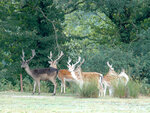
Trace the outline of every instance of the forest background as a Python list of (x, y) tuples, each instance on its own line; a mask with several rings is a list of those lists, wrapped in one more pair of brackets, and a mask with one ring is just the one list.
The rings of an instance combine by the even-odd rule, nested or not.
[[(149, 0), (1, 0), (0, 3), (0, 74), (0, 91), (11, 90), (20, 91), (20, 74), (23, 74), (23, 83), (24, 91), (31, 91), (33, 83), (32, 79), (21, 67), (21, 62), (22, 48), (25, 52), (25, 58), (28, 59), (31, 55), (31, 49), (35, 49), (36, 55), (29, 65), (32, 68), (49, 68), (48, 59), (49, 51), (53, 51), (53, 58), (56, 58), (60, 51), (64, 51), (64, 55), (58, 63), (58, 69), (67, 69), (66, 65), (69, 56), (75, 61), (80, 56), (86, 60), (82, 67), (83, 71), (100, 72), (105, 75), (108, 71), (106, 63), (108, 61), (112, 64), (116, 72), (120, 72), (123, 67), (133, 80), (139, 80), (143, 85), (144, 93), (150, 93), (145, 89), (150, 89), (150, 4)], [(42, 82), (42, 86), (41, 90), (44, 92), (52, 92), (54, 86), (49, 82)], [(60, 81), (58, 80), (58, 87), (60, 87)]]

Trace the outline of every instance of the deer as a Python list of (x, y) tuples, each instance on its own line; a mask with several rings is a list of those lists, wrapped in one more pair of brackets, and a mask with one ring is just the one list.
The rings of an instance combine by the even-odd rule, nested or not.
[(99, 89), (99, 97), (100, 95), (101, 94), (103, 90), (102, 83), (102, 79), (103, 75), (101, 73), (95, 72), (82, 72), (81, 66), (84, 62), (85, 61), (84, 58), (77, 68), (76, 69), (76, 65), (80, 62), (81, 58), (82, 57), (79, 57), (77, 62), (76, 63), (71, 65), (71, 63), (70, 65), (71, 60), (69, 57), (67, 64), (68, 64), (67, 66), (69, 70), (70, 71), (72, 76), (76, 81), (79, 85), (82, 90), (82, 88), (84, 83), (87, 82), (89, 83), (90, 82), (93, 80), (96, 81), (98, 89)]
[(52, 67), (39, 69), (30, 69), (29, 64), (29, 63), (34, 57), (36, 55), (35, 50), (31, 50), (32, 52), (32, 56), (27, 60), (23, 59), (25, 58), (25, 54), (23, 50), (22, 51), (22, 58), (21, 56), (22, 61), (21, 68), (24, 68), (28, 75), (31, 76), (34, 81), (33, 95), (35, 92), (36, 86), (38, 85), (39, 92), (38, 93), (40, 96), (40, 82), (41, 80), (46, 81), (47, 81), (47, 80), (52, 82), (54, 86), (53, 96), (54, 95), (56, 94), (56, 89), (57, 85), (56, 80), (58, 73), (58, 69)]
[(124, 68), (120, 74), (119, 74), (114, 71), (114, 68), (111, 67), (113, 66), (108, 63), (110, 62), (107, 62), (108, 68), (109, 66), (109, 71), (103, 78), (102, 83), (104, 86), (103, 94), (105, 97), (106, 93), (107, 87), (109, 88), (109, 96), (112, 96), (113, 94), (113, 86), (115, 82), (117, 86), (118, 85), (118, 81), (121, 80), (122, 81), (123, 80), (126, 86), (129, 80), (129, 78), (127, 74), (126, 75)]
[[(65, 93), (66, 85), (65, 81), (66, 83), (66, 81), (69, 82), (73, 81), (74, 82), (75, 81), (73, 77), (72, 77), (70, 72), (66, 69), (60, 69), (58, 73), (58, 78), (61, 82), (61, 93)], [(64, 54), (61, 50), (61, 52), (57, 59), (53, 60), (52, 57), (53, 56), (51, 51), (50, 50), (50, 55), (48, 57), (50, 61), (47, 62), (49, 63), (51, 67), (57, 68), (58, 61)]]

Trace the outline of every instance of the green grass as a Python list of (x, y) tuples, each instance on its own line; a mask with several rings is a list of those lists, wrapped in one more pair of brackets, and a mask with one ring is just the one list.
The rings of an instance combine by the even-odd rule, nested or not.
[(141, 87), (139, 81), (136, 81), (130, 80), (127, 85), (129, 96), (133, 98), (137, 98), (139, 96)]
[(112, 96), (122, 98), (127, 98), (128, 96), (127, 91), (127, 87), (123, 84), (125, 83), (119, 82), (117, 86), (115, 83), (114, 88), (114, 95)]
[(94, 81), (89, 82), (85, 82), (83, 85), (83, 87), (79, 90), (79, 94), (81, 98), (98, 98), (99, 94), (99, 90), (98, 90), (96, 81), (92, 80)]
[(45, 93), (41, 93), (41, 95), (40, 96), (36, 94), (37, 95), (31, 95), (31, 93), (10, 92), (0, 92), (0, 113), (54, 113), (73, 113), (84, 113), (82, 112), (89, 113), (91, 112), (96, 113), (122, 113), (149, 113), (150, 111), (150, 97), (140, 97), (137, 99), (124, 99), (107, 97), (95, 98), (78, 98), (69, 94), (61, 95), (57, 94), (56, 96), (50, 96), (53, 94)]
[(124, 82), (119, 81), (117, 85), (115, 83), (114, 86), (114, 96), (113, 94), (114, 97), (125, 98), (138, 98), (138, 97), (140, 94), (141, 85), (140, 85), (139, 81), (136, 81), (130, 80), (126, 86), (125, 86)]

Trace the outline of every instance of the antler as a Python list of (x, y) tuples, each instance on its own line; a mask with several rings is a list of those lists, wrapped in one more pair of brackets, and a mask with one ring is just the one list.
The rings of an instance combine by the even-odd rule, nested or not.
[(36, 55), (35, 50), (31, 50), (32, 52), (32, 57), (31, 55), (30, 59), (27, 60), (27, 62), (28, 62), (33, 59), (35, 55)]
[(61, 51), (60, 55), (58, 57), (55, 61), (56, 62), (65, 54)]
[(68, 61), (67, 64), (70, 65), (71, 59), (72, 58), (68, 57)]
[(111, 67), (113, 66), (109, 64), (109, 61), (107, 61), (107, 64), (110, 69), (114, 69)]
[(81, 58), (79, 55), (78, 61), (74, 64), (73, 65), (74, 67), (80, 62)]
[[(62, 52), (62, 51), (61, 52), (57, 59), (53, 61), (56, 62), (65, 54)], [(50, 50), (50, 56), (47, 57), (53, 62), (52, 57), (52, 52)]]
[(23, 50), (22, 48), (22, 55), (24, 56), (21, 57), (24, 62), (25, 60), (24, 61), (25, 54)]
[(84, 58), (80, 64), (79, 64), (77, 68), (80, 68), (83, 63), (84, 63), (85, 59)]
[(52, 52), (50, 50), (50, 56), (47, 57), (52, 61), (53, 61), (52, 58)]

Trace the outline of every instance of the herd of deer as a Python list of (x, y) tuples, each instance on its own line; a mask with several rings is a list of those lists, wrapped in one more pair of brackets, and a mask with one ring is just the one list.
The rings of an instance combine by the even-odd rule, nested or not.
[[(25, 58), (25, 54), (23, 50), (22, 53), (22, 63), (21, 67), (24, 68), (27, 73), (34, 79), (34, 84), (33, 93), (34, 95), (36, 87), (38, 84), (39, 92), (40, 95), (40, 81), (43, 80), (43, 81), (50, 80), (54, 85), (54, 90), (53, 95), (57, 94), (56, 93), (56, 86), (57, 88), (56, 79), (58, 77), (60, 81), (61, 79), (61, 93), (65, 92), (65, 81), (73, 81), (77, 83), (80, 87), (81, 89), (85, 82), (90, 82), (91, 80), (95, 80), (97, 84), (97, 86), (99, 90), (99, 96), (105, 96), (107, 88), (109, 89), (109, 95), (112, 96), (113, 94), (113, 86), (114, 82), (117, 83), (121, 80), (124, 84), (125, 85), (128, 83), (129, 79), (128, 75), (125, 72), (125, 70), (121, 70), (123, 71), (119, 74), (115, 72), (113, 67), (107, 61), (107, 64), (109, 68), (109, 72), (104, 76), (100, 73), (96, 72), (82, 72), (81, 66), (84, 62), (85, 61), (84, 58), (81, 62), (81, 57), (79, 57), (77, 62), (74, 64), (69, 64), (71, 63), (71, 59), (69, 57), (67, 64), (68, 70), (66, 69), (62, 69), (58, 71), (57, 66), (58, 60), (64, 55), (62, 51), (61, 52), (57, 59), (53, 60), (52, 59), (52, 52), (50, 52), (50, 56), (47, 57), (51, 60), (47, 62), (51, 65), (50, 66), (49, 68), (37, 69), (30, 69), (29, 65), (28, 65), (30, 60), (35, 56), (35, 50), (32, 50), (32, 56), (27, 60), (23, 59)], [(76, 65), (79, 64), (78, 66)]]

